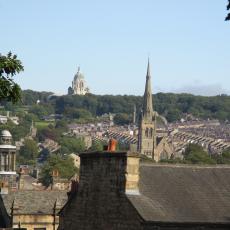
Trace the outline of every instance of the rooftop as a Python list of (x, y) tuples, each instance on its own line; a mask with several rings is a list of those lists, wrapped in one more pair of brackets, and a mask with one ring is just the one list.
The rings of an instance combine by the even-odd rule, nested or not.
[(62, 207), (65, 203), (67, 200), (67, 192), (65, 191), (52, 191), (48, 190), (38, 191), (32, 190), (34, 191), (27, 191), (23, 190), (25, 191), (18, 191), (12, 192), (6, 195), (1, 195), (1, 199), (2, 199), (6, 208), (8, 215), (10, 215), (13, 202), (14, 200), (14, 205), (15, 209), (17, 207), (14, 212), (17, 214), (38, 214), (36, 215), (52, 214), (55, 202), (57, 201), (59, 206)]
[(140, 168), (140, 180), (139, 187), (141, 195), (127, 195), (128, 198), (144, 220), (148, 221), (163, 222), (177, 222), (184, 223), (188, 222), (213, 223), (230, 223), (230, 166), (216, 166), (178, 165), (143, 164), (142, 164)]

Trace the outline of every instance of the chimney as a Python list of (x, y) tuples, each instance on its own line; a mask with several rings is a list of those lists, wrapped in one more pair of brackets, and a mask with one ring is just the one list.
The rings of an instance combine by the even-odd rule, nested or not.
[(78, 196), (90, 196), (90, 194), (101, 196), (108, 196), (108, 194), (126, 194), (124, 193), (133, 194), (139, 194), (138, 184), (139, 180), (139, 158), (138, 154), (123, 152), (118, 152), (105, 151), (101, 152), (93, 152), (83, 153), (79, 155), (81, 159), (80, 172), (79, 186), (78, 191)]
[(139, 164), (140, 158), (138, 154), (137, 153), (133, 153), (129, 152), (127, 155), (127, 159), (126, 176), (126, 194), (140, 195), (139, 194)]
[(109, 140), (108, 151), (114, 152), (115, 150), (116, 152), (117, 141), (115, 139), (111, 139)]

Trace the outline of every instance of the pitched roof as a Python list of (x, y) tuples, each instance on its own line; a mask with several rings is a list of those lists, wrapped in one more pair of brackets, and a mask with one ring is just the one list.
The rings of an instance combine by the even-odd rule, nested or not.
[(183, 166), (171, 165), (142, 165), (140, 168), (140, 195), (127, 195), (132, 204), (146, 221), (179, 222), (222, 223), (230, 223), (230, 167), (226, 166), (220, 167)]
[(15, 208), (14, 213), (19, 214), (52, 214), (55, 203), (57, 200), (58, 206), (62, 207), (65, 203), (67, 200), (67, 192), (65, 191), (52, 191), (48, 190), (40, 191), (31, 190), (29, 191), (18, 191), (12, 192), (6, 195), (1, 195), (3, 201), (7, 211), (7, 212), (9, 216), (11, 212), (12, 203), (14, 202), (14, 206)]

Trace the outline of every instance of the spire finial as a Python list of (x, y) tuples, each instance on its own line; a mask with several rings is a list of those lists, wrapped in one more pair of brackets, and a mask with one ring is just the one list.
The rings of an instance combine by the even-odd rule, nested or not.
[(150, 60), (148, 56), (148, 60), (147, 71), (147, 76), (151, 77), (150, 76)]

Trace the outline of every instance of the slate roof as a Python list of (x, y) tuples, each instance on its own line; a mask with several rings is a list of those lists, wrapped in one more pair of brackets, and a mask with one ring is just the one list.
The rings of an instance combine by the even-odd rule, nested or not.
[(140, 182), (139, 187), (140, 191), (140, 195), (127, 195), (128, 198), (144, 220), (146, 221), (179, 223), (230, 223), (230, 167), (226, 166), (219, 167), (217, 166), (209, 167), (193, 166), (161, 165), (152, 164), (150, 165), (145, 164), (140, 167)]
[(52, 191), (48, 190), (40, 191), (32, 190), (34, 191), (27, 191), (23, 190), (25, 191), (18, 191), (12, 192), (6, 195), (1, 195), (3, 201), (7, 211), (8, 215), (10, 215), (13, 201), (14, 201), (14, 207), (18, 208), (16, 209), (15, 209), (14, 213), (19, 214), (52, 214), (55, 202), (57, 201), (58, 206), (61, 207), (64, 205), (67, 200), (67, 192), (65, 191)]

